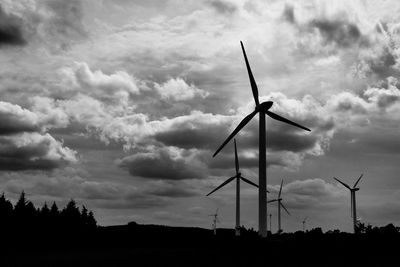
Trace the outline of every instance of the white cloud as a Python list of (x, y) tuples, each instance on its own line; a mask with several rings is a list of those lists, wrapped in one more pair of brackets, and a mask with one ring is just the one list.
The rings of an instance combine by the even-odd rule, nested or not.
[(163, 99), (172, 99), (178, 101), (191, 99), (198, 96), (198, 97), (203, 98), (208, 97), (209, 93), (197, 88), (193, 85), (189, 85), (182, 79), (179, 78), (175, 79), (171, 79), (164, 83), (160, 85), (155, 83), (155, 88)]

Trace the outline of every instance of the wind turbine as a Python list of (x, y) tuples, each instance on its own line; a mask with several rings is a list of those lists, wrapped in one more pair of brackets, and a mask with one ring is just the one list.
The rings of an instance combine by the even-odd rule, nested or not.
[(214, 218), (213, 217), (213, 222), (212, 227), (214, 235), (216, 235), (217, 223), (219, 223), (220, 222), (218, 218), (218, 209), (217, 207), (215, 214), (212, 214), (208, 216), (213, 216)]
[(278, 204), (278, 233), (280, 233), (282, 231), (281, 226), (281, 207), (290, 215), (289, 211), (286, 208), (283, 204), (282, 201), (281, 194), (283, 182), (283, 180), (282, 180), (279, 192), (278, 197), (277, 199), (270, 200), (266, 203), (276, 202), (277, 200)]
[(361, 174), (361, 175), (355, 183), (353, 187), (351, 188), (350, 186), (343, 182), (338, 179), (339, 178), (334, 177), (334, 179), (350, 190), (351, 198), (351, 215), (353, 219), (353, 225), (354, 233), (356, 233), (357, 223), (356, 201), (356, 196), (355, 194), (359, 189), (361, 189), (356, 187), (359, 182), (363, 176), (363, 174)]
[(228, 179), (219, 186), (206, 195), (208, 196), (210, 195), (214, 192), (221, 188), (235, 179), (236, 179), (236, 218), (235, 235), (238, 236), (240, 235), (240, 180), (241, 180), (247, 183), (256, 187), (258, 187), (258, 185), (243, 177), (240, 172), (239, 169), (239, 162), (237, 152), (236, 140), (234, 138), (235, 156), (235, 161), (236, 175)]
[(267, 237), (267, 202), (266, 195), (267, 191), (266, 187), (267, 183), (266, 162), (266, 122), (265, 117), (266, 113), (270, 117), (276, 120), (287, 123), (305, 130), (312, 131), (307, 128), (269, 111), (273, 104), (273, 101), (266, 101), (260, 104), (258, 94), (258, 89), (249, 64), (244, 47), (242, 42), (240, 42), (248, 73), (253, 95), (255, 102), (255, 110), (245, 117), (236, 128), (216, 151), (213, 156), (214, 158), (219, 152), (258, 112), (259, 114), (259, 234), (263, 237)]
[(305, 232), (305, 227), (306, 221), (308, 217), (305, 217), (302, 222), (303, 226), (303, 232)]

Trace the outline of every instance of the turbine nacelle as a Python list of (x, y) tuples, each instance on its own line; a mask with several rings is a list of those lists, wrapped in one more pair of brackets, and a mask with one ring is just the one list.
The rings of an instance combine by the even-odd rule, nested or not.
[(256, 106), (255, 111), (260, 112), (265, 112), (269, 110), (272, 106), (273, 105), (273, 101), (266, 101)]

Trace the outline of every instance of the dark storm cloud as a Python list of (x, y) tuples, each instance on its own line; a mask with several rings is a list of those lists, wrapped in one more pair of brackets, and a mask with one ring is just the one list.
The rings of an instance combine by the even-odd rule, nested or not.
[(326, 18), (322, 17), (316, 18), (312, 20), (305, 24), (301, 24), (296, 22), (296, 20), (293, 6), (286, 5), (283, 11), (282, 16), (283, 19), (293, 25), (302, 32), (315, 32), (319, 33), (322, 38), (323, 43), (326, 45), (334, 45), (340, 48), (348, 48), (355, 45), (362, 47), (368, 47), (371, 45), (368, 36), (362, 34), (362, 33), (357, 25), (349, 20), (346, 15), (340, 14), (333, 18)]
[(0, 46), (5, 45), (25, 45), (26, 41), (23, 35), (22, 24), (22, 19), (12, 14), (7, 14), (4, 10), (2, 6), (0, 4)]
[[(49, 133), (44, 133), (46, 129), (57, 125), (59, 126), (64, 125), (64, 120), (57, 109), (46, 105), (51, 103), (42, 100), (44, 99), (35, 99), (41, 104), (40, 111), (36, 113), (7, 102), (0, 102), (0, 170), (11, 170), (15, 171), (28, 170), (50, 170), (64, 166), (69, 163), (76, 161), (75, 151), (71, 150), (55, 139)], [(51, 112), (46, 112), (47, 106)], [(37, 108), (34, 104), (33, 109)]]
[(338, 19), (332, 20), (321, 18), (323, 19), (316, 19), (310, 22), (308, 26), (312, 29), (316, 29), (320, 33), (324, 40), (325, 44), (334, 44), (339, 47), (344, 48), (349, 47), (355, 44), (366, 45), (368, 44), (368, 39), (362, 35), (357, 25), (354, 24), (346, 20)]
[(187, 197), (191, 197), (195, 196), (200, 195), (200, 193), (192, 189), (180, 187), (178, 184), (174, 184), (176, 185), (170, 185), (167, 187), (160, 187), (152, 189), (147, 190), (146, 193), (152, 195), (164, 197), (178, 198)]
[(46, 26), (47, 26), (50, 34), (59, 35), (71, 38), (79, 38), (87, 36), (87, 32), (84, 26), (83, 21), (83, 8), (81, 0), (70, 0), (66, 1), (62, 0), (48, 0), (43, 2), (48, 10), (52, 12), (54, 16), (50, 18)]
[(217, 11), (222, 14), (230, 14), (234, 13), (237, 9), (237, 7), (233, 4), (225, 1), (217, 0), (212, 0), (207, 3), (210, 5)]
[(398, 76), (399, 74), (399, 70), (395, 68), (395, 67), (398, 57), (393, 51), (393, 50), (387, 47), (386, 47), (382, 49), (380, 53), (378, 53), (374, 56), (365, 59), (366, 63), (369, 67), (369, 72), (373, 73), (373, 74), (377, 75), (378, 78), (383, 79), (388, 77), (389, 76)]
[(294, 12), (294, 10), (293, 6), (286, 4), (282, 15), (282, 18), (286, 21), (293, 24), (296, 23)]
[(188, 149), (190, 148), (211, 149), (216, 149), (219, 143), (223, 141), (220, 136), (223, 136), (222, 133), (226, 133), (227, 125), (211, 125), (196, 129), (189, 126), (192, 126), (188, 123), (186, 126), (182, 125), (184, 127), (171, 127), (171, 129), (167, 131), (158, 133), (153, 137), (157, 140), (169, 146), (175, 146)]
[[(292, 130), (293, 129), (289, 129), (285, 131), (279, 130), (275, 131), (273, 130), (267, 131), (268, 148), (274, 151), (281, 151), (302, 152), (311, 149), (315, 146), (318, 141), (318, 137), (311, 134), (306, 135), (297, 133)], [(253, 148), (257, 148), (259, 139), (257, 131), (253, 131), (251, 135), (244, 138), (242, 140), (243, 145), (249, 147)]]
[[(277, 166), (282, 167), (293, 167), (298, 166), (303, 156), (301, 154), (297, 154), (290, 152), (281, 152), (279, 153), (268, 153), (267, 167)], [(221, 175), (221, 170), (226, 169), (231, 169), (232, 173), (227, 175), (234, 175), (234, 156), (233, 152), (231, 153), (222, 153), (216, 157), (211, 160), (207, 160), (209, 168), (216, 170), (216, 172), (212, 174)], [(239, 163), (241, 169), (252, 168), (258, 168), (258, 152), (251, 156), (239, 154)], [(208, 158), (210, 158), (210, 154)]]
[(12, 103), (0, 102), (0, 135), (5, 135), (18, 133), (23, 132), (31, 132), (40, 131), (40, 128), (37, 123), (37, 117), (31, 112), (27, 110), (23, 109), (16, 105), (10, 104)]
[(183, 153), (171, 151), (163, 148), (147, 153), (138, 153), (124, 158), (117, 162), (120, 167), (128, 169), (131, 175), (145, 178), (154, 179), (179, 180), (195, 178), (203, 178), (205, 174), (200, 162), (196, 162), (196, 160), (189, 151), (184, 151)]
[[(342, 188), (318, 178), (316, 179), (296, 180), (285, 185), (285, 183), (282, 190), (286, 202), (285, 203), (289, 208), (298, 209), (322, 208), (324, 209), (328, 208), (330, 209), (337, 208), (341, 200), (345, 196), (346, 192)], [(280, 185), (274, 186), (268, 186), (268, 190), (273, 194), (277, 194), (278, 193)]]
[(62, 147), (62, 144), (58, 142), (51, 136), (49, 134), (43, 135), (36, 133), (26, 133), (22, 134), (9, 136), (0, 136), (0, 170), (11, 170), (15, 171), (28, 170), (51, 170), (65, 165), (72, 162), (76, 161), (75, 152), (66, 147)]

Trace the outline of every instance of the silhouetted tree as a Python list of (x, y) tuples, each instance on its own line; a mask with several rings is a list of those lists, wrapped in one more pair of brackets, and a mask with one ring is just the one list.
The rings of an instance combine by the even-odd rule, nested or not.
[(25, 193), (23, 190), (20, 195), (19, 199), (16, 204), (15, 207), (14, 211), (18, 213), (19, 212), (23, 212), (27, 203), (27, 201), (25, 197)]
[(391, 223), (387, 225), (386, 226), (381, 228), (381, 230), (382, 234), (391, 235), (396, 235), (398, 233), (396, 227)]
[(8, 200), (5, 197), (4, 192), (0, 198), (0, 226), (1, 230), (8, 230), (6, 229), (10, 224), (12, 219), (13, 207), (12, 203)]
[(97, 223), (93, 213), (92, 211), (89, 211), (88, 215), (87, 224), (90, 228), (95, 228), (97, 227)]
[(12, 214), (13, 210), (13, 206), (11, 202), (5, 198), (4, 192), (0, 198), (0, 212), (2, 215), (3, 216), (10, 216)]
[(79, 228), (80, 225), (81, 227), (81, 214), (78, 207), (77, 208), (76, 203), (72, 198), (68, 203), (66, 207), (61, 211), (61, 216), (63, 227), (67, 229)]
[(41, 216), (42, 216), (46, 218), (50, 215), (50, 209), (48, 207), (46, 201), (40, 210), (40, 212)]
[(59, 215), (59, 211), (58, 207), (54, 201), (50, 209), (50, 216), (54, 218), (58, 217)]
[(87, 225), (88, 221), (88, 212), (87, 208), (83, 205), (81, 213), (81, 220), (84, 225)]

